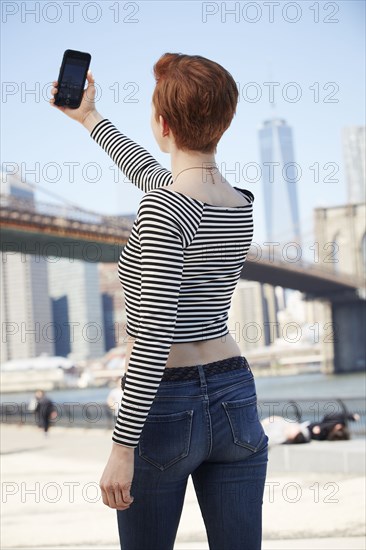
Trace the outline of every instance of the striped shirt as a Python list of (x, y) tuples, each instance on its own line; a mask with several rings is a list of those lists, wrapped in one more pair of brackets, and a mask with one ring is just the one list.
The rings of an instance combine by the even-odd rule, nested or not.
[(101, 146), (130, 181), (144, 192), (129, 238), (122, 251), (118, 264), (118, 274), (124, 291), (127, 321), (126, 332), (135, 339), (129, 361), (124, 392), (112, 438), (115, 443), (134, 448), (138, 446), (140, 435), (157, 391), (168, 359), (172, 343), (208, 340), (228, 335), (227, 319), (233, 293), (239, 279), (253, 236), (253, 194), (247, 190), (233, 187), (247, 198), (248, 205), (231, 207), (212, 205), (168, 188), (172, 181), (172, 173), (164, 168), (143, 148), (124, 135), (106, 118), (97, 123), (90, 135)]

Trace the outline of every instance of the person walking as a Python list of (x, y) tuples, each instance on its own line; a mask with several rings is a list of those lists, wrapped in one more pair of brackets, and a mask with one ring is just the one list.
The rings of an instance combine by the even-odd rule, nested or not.
[(36, 390), (35, 395), (36, 405), (34, 409), (35, 416), (38, 427), (43, 430), (45, 438), (48, 436), (51, 420), (54, 420), (57, 416), (57, 410), (54, 403), (46, 394), (44, 390)]
[[(226, 326), (233, 293), (241, 274), (253, 236), (253, 192), (230, 184), (221, 173), (215, 159), (218, 143), (235, 115), (238, 101), (238, 88), (232, 75), (221, 65), (202, 56), (165, 52), (154, 65), (155, 86), (151, 106), (151, 128), (160, 150), (170, 155), (171, 170), (164, 169), (149, 152), (121, 132), (96, 110), (94, 78), (90, 70), (87, 76), (88, 83), (79, 109), (71, 109), (50, 104), (84, 126), (93, 140), (105, 151), (132, 183), (144, 192), (130, 235), (118, 261), (118, 275), (125, 293), (128, 337), (125, 374), (122, 379), (123, 395), (112, 437), (112, 450), (100, 480), (103, 503), (116, 511), (121, 550), (172, 550), (180, 520), (188, 478), (192, 478), (211, 550), (260, 550), (262, 537), (262, 507), (268, 459), (268, 438), (258, 417), (256, 385), (252, 369)], [(56, 94), (58, 82), (54, 80), (52, 94)]]

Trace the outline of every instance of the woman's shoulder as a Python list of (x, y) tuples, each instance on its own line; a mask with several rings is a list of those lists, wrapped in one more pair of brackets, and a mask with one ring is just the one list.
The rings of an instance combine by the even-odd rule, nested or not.
[(145, 226), (159, 226), (160, 230), (172, 231), (177, 234), (179, 231), (184, 248), (191, 242), (200, 224), (202, 215), (203, 205), (183, 198), (178, 194), (174, 194), (169, 191), (165, 192), (162, 187), (148, 191), (143, 197), (140, 202), (137, 214), (137, 224), (139, 229)]
[(144, 195), (140, 201), (139, 208), (139, 213), (146, 209), (154, 210), (160, 213), (162, 216), (177, 220), (183, 220), (193, 216), (200, 218), (202, 213), (203, 203), (179, 192), (173, 192), (166, 187), (160, 187), (149, 191)]
[(238, 186), (233, 186), (233, 190), (234, 188), (240, 195), (245, 197), (250, 203), (253, 203), (255, 198), (253, 193), (250, 191), (246, 189), (237, 187)]

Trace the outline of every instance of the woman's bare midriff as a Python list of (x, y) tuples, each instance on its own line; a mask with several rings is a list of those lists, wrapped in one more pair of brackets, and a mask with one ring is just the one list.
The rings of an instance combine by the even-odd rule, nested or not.
[[(166, 364), (166, 368), (192, 366), (218, 361), (232, 357), (241, 355), (241, 351), (238, 345), (229, 333), (223, 336), (213, 339), (195, 342), (180, 343), (172, 344), (169, 356)], [(134, 341), (131, 337), (127, 344), (126, 348), (125, 371), (127, 370)]]

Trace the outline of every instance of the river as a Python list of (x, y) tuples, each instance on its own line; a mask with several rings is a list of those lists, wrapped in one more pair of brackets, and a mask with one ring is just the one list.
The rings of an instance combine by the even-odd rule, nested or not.
[[(314, 373), (285, 376), (255, 376), (258, 400), (262, 401), (270, 399), (288, 400), (295, 399), (333, 399), (337, 398), (348, 399), (364, 399), (366, 391), (366, 378), (364, 372), (345, 374), (330, 374)], [(106, 386), (96, 388), (72, 389), (48, 391), (47, 395), (56, 402), (61, 403), (69, 402), (86, 403), (90, 402), (99, 403), (104, 403), (111, 388)], [(1, 398), (2, 403), (9, 402), (17, 403), (28, 402), (33, 396), (33, 392), (2, 393)]]

